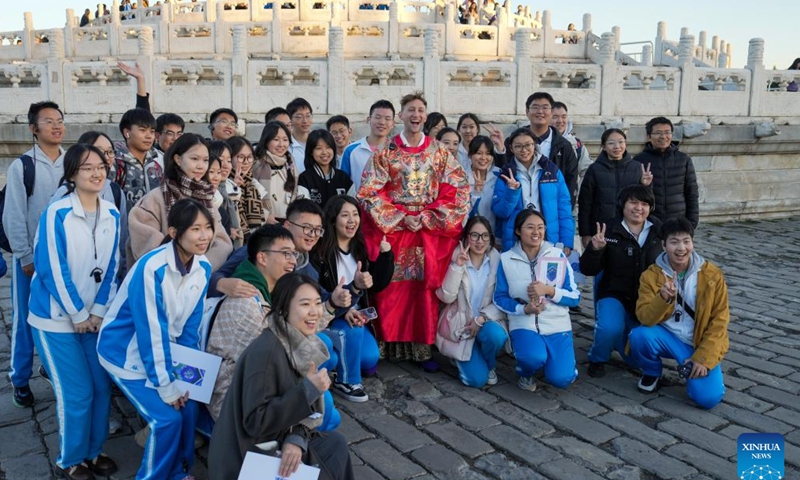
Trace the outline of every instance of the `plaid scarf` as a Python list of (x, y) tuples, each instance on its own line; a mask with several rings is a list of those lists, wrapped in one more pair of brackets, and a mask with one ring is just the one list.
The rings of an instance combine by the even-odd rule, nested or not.
[(183, 198), (193, 198), (200, 201), (209, 209), (213, 209), (213, 201), (215, 189), (212, 185), (204, 180), (196, 181), (191, 179), (182, 173), (179, 173), (179, 178), (177, 182), (170, 179), (165, 179), (162, 191), (167, 212), (169, 212), (174, 204), (179, 200)]
[(244, 185), (240, 187), (241, 193), (241, 197), (239, 200), (239, 210), (241, 231), (245, 238), (249, 237), (250, 230), (256, 228), (264, 223), (263, 206), (262, 200), (258, 190), (254, 183), (252, 172), (248, 172), (244, 177)]

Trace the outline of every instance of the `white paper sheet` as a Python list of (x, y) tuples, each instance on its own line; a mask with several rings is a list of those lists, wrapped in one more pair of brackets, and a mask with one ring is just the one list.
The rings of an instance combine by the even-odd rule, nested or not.
[(275, 457), (260, 454), (252, 452), (247, 452), (237, 480), (283, 480), (287, 478), (290, 480), (317, 480), (321, 471), (317, 468), (308, 466), (301, 463), (297, 471), (290, 477), (282, 477), (278, 475), (280, 463), (280, 459)]
[[(170, 343), (172, 362), (172, 369), (176, 379), (176, 383), (180, 391), (188, 391), (190, 399), (206, 404), (210, 401), (222, 359), (220, 357), (174, 343)], [(145, 385), (154, 389), (153, 384), (148, 380)]]

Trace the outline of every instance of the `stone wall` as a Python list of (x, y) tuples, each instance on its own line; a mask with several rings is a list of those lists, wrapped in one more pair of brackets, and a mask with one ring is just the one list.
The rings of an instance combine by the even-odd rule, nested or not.
[[(681, 150), (692, 156), (697, 173), (700, 190), (700, 209), (703, 220), (708, 222), (790, 216), (800, 214), (800, 126), (783, 126), (779, 135), (755, 139), (753, 125), (721, 125), (711, 127), (705, 135), (693, 138), (682, 138), (683, 127), (677, 126), (675, 140), (681, 140)], [(30, 131), (21, 125), (0, 125), (0, 159), (0, 172), (4, 173), (12, 157), (20, 154), (31, 147)], [(65, 145), (72, 144), (82, 132), (91, 129), (100, 129), (115, 139), (121, 137), (115, 124), (78, 124), (68, 122)], [(577, 126), (575, 130), (594, 158), (599, 151), (599, 138), (605, 126), (597, 124)], [(636, 126), (628, 129), (629, 152), (640, 152), (645, 141), (644, 127)], [(254, 123), (247, 126), (244, 132), (249, 139), (258, 139), (263, 125)], [(208, 132), (202, 124), (189, 124), (186, 130), (203, 135)], [(355, 123), (354, 140), (368, 132), (364, 123)], [(517, 124), (498, 125), (509, 133)]]

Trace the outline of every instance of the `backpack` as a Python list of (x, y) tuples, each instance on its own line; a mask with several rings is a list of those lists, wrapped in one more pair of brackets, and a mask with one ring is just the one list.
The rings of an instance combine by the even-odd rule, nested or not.
[[(35, 165), (33, 159), (27, 155), (23, 155), (20, 157), (23, 167), (23, 182), (27, 197), (30, 198), (33, 194), (35, 179)], [(7, 185), (0, 191), (0, 248), (10, 253), (13, 253), (7, 236), (5, 230), (2, 220), (5, 204), (6, 191)]]
[(110, 186), (114, 200), (114, 202), (118, 210), (121, 210), (121, 204), (122, 190), (119, 184), (114, 182), (110, 182)]

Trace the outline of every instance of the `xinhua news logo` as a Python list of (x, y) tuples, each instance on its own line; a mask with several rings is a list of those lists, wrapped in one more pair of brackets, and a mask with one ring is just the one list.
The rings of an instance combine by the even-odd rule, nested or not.
[(743, 433), (738, 438), (738, 479), (743, 480), (782, 480), (784, 472), (784, 439), (782, 435), (774, 433)]

